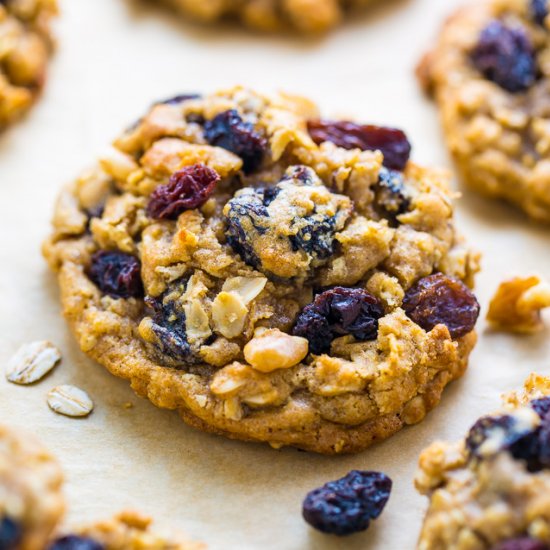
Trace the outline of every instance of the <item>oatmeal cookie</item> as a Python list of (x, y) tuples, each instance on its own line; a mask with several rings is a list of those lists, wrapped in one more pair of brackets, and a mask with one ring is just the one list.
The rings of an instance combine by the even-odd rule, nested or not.
[(532, 219), (550, 223), (550, 136), (548, 96), (550, 92), (550, 21), (546, 0), (480, 0), (464, 7), (447, 21), (433, 50), (426, 55), (418, 70), (422, 84), (437, 100), (448, 145), (466, 185), (490, 197), (504, 199), (522, 208)]
[(52, 43), (49, 26), (51, 18), (57, 13), (57, 0), (0, 0), (0, 130), (23, 114), (31, 105), (36, 98), (45, 80), (46, 65), (52, 48)]
[(0, 425), (0, 547), (4, 549), (33, 550), (44, 550), (51, 534), (64, 512), (64, 500), (61, 493), (62, 475), (60, 468), (55, 458), (30, 436)]
[(352, 10), (357, 10), (377, 1), (374, 0), (218, 0), (156, 0), (172, 6), (186, 15), (203, 22), (210, 22), (227, 18), (236, 18), (242, 21), (245, 25), (255, 29), (270, 32), (288, 28), (292, 28), (301, 33), (318, 33), (326, 31), (339, 23), (345, 14)]
[(532, 374), (525, 383), (523, 390), (506, 396), (503, 411), (483, 417), (474, 424), (465, 439), (456, 444), (434, 443), (422, 453), (416, 483), (418, 490), (431, 498), (418, 545), (418, 550), (547, 550), (550, 546), (550, 427), (550, 378)]
[(61, 193), (55, 211), (52, 234), (43, 249), (50, 266), (58, 273), (64, 313), (83, 351), (116, 375), (130, 380), (134, 390), (161, 408), (174, 409), (192, 426), (233, 438), (268, 442), (275, 447), (289, 445), (324, 453), (356, 452), (420, 420), (437, 404), (445, 386), (463, 373), (476, 339), (474, 327), (480, 308), (469, 287), (479, 262), (454, 229), (452, 197), (445, 174), (409, 163), (410, 144), (401, 130), (320, 119), (317, 107), (305, 99), (282, 94), (267, 97), (241, 87), (201, 97), (185, 95), (156, 104), (115, 141), (113, 151)]

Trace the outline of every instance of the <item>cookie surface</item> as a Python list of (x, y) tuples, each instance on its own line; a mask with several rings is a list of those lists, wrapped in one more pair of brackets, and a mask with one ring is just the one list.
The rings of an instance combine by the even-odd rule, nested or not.
[(448, 145), (465, 183), (474, 189), (490, 197), (504, 199), (518, 206), (534, 219), (550, 223), (550, 131), (548, 127), (548, 94), (550, 90), (550, 69), (546, 61), (550, 45), (550, 21), (545, 0), (484, 0), (466, 5), (447, 21), (434, 48), (423, 60), (418, 71), (422, 84), (437, 100)]
[(21, 550), (44, 550), (51, 534), (64, 512), (64, 501), (61, 490), (62, 482), (61, 470), (55, 458), (30, 436), (14, 429), (0, 426), (0, 527), (2, 543), (8, 548), (17, 548)]
[(547, 550), (550, 546), (550, 469), (550, 441), (548, 437), (550, 425), (550, 378), (532, 374), (527, 381), (523, 391), (507, 396), (503, 411), (482, 418), (474, 425), (465, 439), (455, 444), (435, 443), (422, 453), (416, 483), (418, 490), (430, 497), (430, 503), (418, 543), (418, 550), (485, 550)]
[(2, 46), (0, 53), (0, 129), (17, 119), (32, 105), (44, 83), (47, 63), (52, 47), (50, 31), (50, 20), (57, 12), (56, 0), (2, 0), (0, 4), (0, 42)]
[(444, 387), (463, 373), (476, 339), (473, 329), (480, 308), (469, 288), (478, 261), (454, 229), (452, 199), (445, 173), (421, 168), (408, 161), (410, 147), (402, 131), (320, 119), (316, 106), (304, 99), (282, 94), (268, 97), (240, 87), (203, 97), (182, 96), (158, 104), (116, 140), (111, 154), (62, 192), (57, 204), (52, 235), (44, 245), (44, 254), (59, 278), (64, 313), (83, 351), (116, 375), (130, 380), (134, 390), (161, 408), (175, 409), (193, 427), (234, 438), (294, 446), (323, 453), (355, 452), (420, 420), (438, 403)]
[(264, 31), (276, 31), (287, 28), (292, 28), (299, 32), (308, 33), (317, 33), (325, 31), (339, 23), (345, 14), (351, 10), (361, 8), (377, 0), (246, 0), (242, 1), (230, 0), (159, 0), (164, 3), (172, 6), (186, 15), (204, 22), (210, 22), (227, 18), (237, 18), (247, 26)]

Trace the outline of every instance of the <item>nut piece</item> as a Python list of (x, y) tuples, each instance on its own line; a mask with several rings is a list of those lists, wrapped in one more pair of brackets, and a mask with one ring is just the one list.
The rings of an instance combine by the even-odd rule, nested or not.
[(212, 307), (212, 316), (215, 330), (228, 339), (234, 338), (240, 335), (244, 328), (246, 316), (248, 315), (248, 310), (241, 297), (237, 293), (222, 291), (218, 295), (213, 302)]
[(497, 330), (526, 334), (537, 332), (543, 328), (541, 313), (542, 308), (550, 307), (550, 284), (544, 282), (537, 276), (519, 277), (501, 283), (490, 304), (487, 319)]
[(84, 417), (91, 413), (93, 409), (93, 402), (87, 393), (77, 387), (70, 385), (61, 385), (52, 389), (48, 394), (47, 401), (49, 406), (54, 412), (71, 417)]
[(246, 361), (257, 370), (263, 372), (270, 372), (277, 369), (284, 369), (292, 367), (301, 362), (308, 355), (308, 343), (307, 339), (300, 337), (288, 335), (277, 329), (264, 330), (260, 329), (255, 331), (255, 337), (247, 343), (243, 350)]
[(8, 381), (17, 384), (25, 385), (33, 383), (41, 379), (54, 368), (61, 358), (61, 354), (58, 348), (50, 342), (46, 341), (36, 341), (21, 347), (9, 361), (6, 372), (6, 377)]

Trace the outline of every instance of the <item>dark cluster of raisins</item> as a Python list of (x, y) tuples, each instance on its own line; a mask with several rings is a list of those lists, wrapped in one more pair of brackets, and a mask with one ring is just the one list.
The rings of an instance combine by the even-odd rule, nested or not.
[(135, 256), (118, 251), (114, 251), (100, 250), (92, 256), (90, 265), (87, 272), (89, 277), (98, 287), (102, 292), (116, 298), (129, 298), (134, 297), (138, 298), (143, 296), (143, 286), (141, 276), (141, 265), (139, 260)]
[(364, 289), (356, 288), (335, 287), (316, 296), (314, 302), (306, 306), (299, 315), (293, 330), (294, 335), (308, 339), (310, 352), (316, 354), (328, 352), (332, 341), (339, 336), (351, 335), (360, 341), (373, 340), (377, 338), (378, 330), (378, 320), (384, 315), (384, 311), (378, 299)]
[(408, 211), (411, 203), (411, 198), (406, 188), (403, 174), (398, 171), (383, 168), (380, 172), (378, 181), (374, 189), (375, 193), (375, 207), (380, 210), (380, 214), (396, 225), (398, 216)]
[(262, 163), (267, 146), (267, 142), (254, 128), (253, 124), (244, 121), (236, 110), (229, 110), (219, 114), (204, 124), (204, 132), (205, 138), (210, 145), (221, 147), (239, 156), (243, 161), (243, 172), (250, 173), (259, 168)]
[(437, 273), (421, 279), (407, 291), (403, 303), (403, 308), (411, 320), (427, 331), (431, 330), (437, 325), (442, 324), (448, 327), (451, 338), (456, 339), (466, 335), (474, 329), (480, 312), (480, 306), (475, 296), (467, 286), (459, 280), (440, 273)]
[(182, 212), (202, 206), (214, 192), (216, 184), (220, 181), (220, 176), (215, 170), (203, 164), (196, 164), (177, 171), (171, 175), (168, 184), (158, 186), (151, 194), (147, 209), (148, 216), (155, 219), (177, 219)]
[(16, 550), (18, 547), (23, 535), (22, 529), (19, 523), (9, 517), (5, 516), (0, 520), (0, 550)]
[(545, 20), (548, 15), (548, 0), (530, 0), (530, 9), (534, 20), (540, 25), (544, 25)]
[[(181, 305), (173, 300), (166, 300), (163, 296), (156, 298), (148, 297), (145, 298), (145, 303), (151, 311), (151, 315), (153, 323), (151, 328), (157, 339), (156, 346), (163, 355), (168, 357), (173, 360), (176, 364), (193, 364), (198, 362), (198, 358), (194, 353), (187, 339), (185, 313)], [(182, 283), (182, 292), (185, 286)]]
[(528, 537), (522, 537), (500, 542), (490, 550), (550, 550), (550, 546), (543, 542), (539, 540)]
[(343, 536), (366, 530), (369, 526), (371, 521), (379, 517), (383, 510), (390, 496), (392, 485), (391, 479), (383, 473), (368, 471), (352, 471), (344, 477), (336, 481), (330, 482), (321, 487), (310, 492), (306, 497), (303, 503), (303, 517), (313, 527), (325, 533)]
[(477, 44), (471, 53), (471, 58), (474, 65), (485, 77), (511, 93), (521, 92), (530, 88), (537, 78), (537, 65), (533, 46), (524, 29), (520, 27), (511, 27), (497, 20), (492, 20), (481, 33)]
[(68, 535), (56, 539), (47, 550), (105, 550), (104, 545), (91, 538), (77, 535)]
[(400, 171), (404, 169), (410, 157), (411, 146), (405, 133), (398, 129), (368, 125), (363, 125), (347, 121), (335, 121), (317, 120), (308, 122), (308, 132), (315, 143), (320, 144), (327, 141), (345, 149), (379, 150), (383, 153), (384, 159), (383, 164), (388, 168)]
[(480, 457), (480, 449), (485, 441), (495, 435), (500, 443), (500, 449), (509, 452), (515, 459), (524, 461), (529, 471), (535, 472), (550, 467), (550, 396), (532, 401), (531, 406), (539, 416), (541, 420), (540, 424), (535, 428), (526, 427), (512, 415), (505, 415), (494, 417), (485, 417), (478, 420), (471, 429), (466, 440), (466, 446), (471, 456)]

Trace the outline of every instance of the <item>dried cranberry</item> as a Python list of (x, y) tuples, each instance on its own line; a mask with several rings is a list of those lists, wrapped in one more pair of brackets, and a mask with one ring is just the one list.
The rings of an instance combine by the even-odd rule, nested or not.
[(405, 133), (398, 129), (369, 125), (362, 125), (347, 121), (335, 121), (317, 120), (308, 122), (308, 132), (315, 143), (319, 144), (327, 141), (345, 149), (379, 150), (383, 153), (384, 159), (383, 164), (388, 168), (400, 171), (404, 169), (410, 157), (411, 146)]
[(91, 264), (88, 271), (88, 276), (99, 288), (104, 293), (117, 298), (141, 297), (143, 294), (143, 286), (140, 273), (141, 269), (140, 261), (135, 257), (131, 255), (117, 251), (111, 251), (101, 250), (92, 255)]
[(392, 485), (391, 479), (383, 473), (368, 471), (355, 471), (350, 472), (344, 477), (336, 481), (330, 482), (321, 487), (310, 492), (306, 497), (303, 503), (303, 517), (313, 527), (325, 533), (343, 536), (365, 530), (369, 527), (371, 520), (378, 518), (382, 512), (390, 496)]
[(530, 5), (531, 13), (535, 21), (540, 25), (544, 25), (546, 18), (548, 14), (548, 0), (531, 0)]
[(249, 173), (257, 169), (261, 165), (267, 145), (266, 141), (259, 133), (255, 131), (253, 124), (244, 121), (236, 110), (229, 110), (219, 114), (211, 120), (205, 122), (204, 127), (205, 137), (209, 144), (223, 148), (239, 156), (243, 161), (243, 172)]
[(521, 92), (527, 89), (535, 82), (537, 74), (537, 68), (534, 49), (528, 36), (522, 28), (507, 26), (498, 20), (494, 20), (482, 31), (477, 44), (471, 54), (472, 61), (478, 70), (487, 78), (511, 93)]
[(156, 104), (177, 105), (190, 100), (202, 98), (200, 94), (192, 93), (188, 94), (182, 94), (163, 100), (157, 102)]
[(468, 287), (460, 280), (438, 273), (421, 279), (411, 288), (407, 291), (403, 303), (403, 308), (409, 317), (426, 331), (430, 331), (438, 324), (446, 325), (453, 339), (460, 338), (473, 330), (480, 312), (480, 307), (476, 298)]
[(320, 354), (329, 351), (332, 340), (339, 336), (352, 335), (359, 341), (375, 340), (378, 333), (378, 320), (384, 315), (384, 311), (378, 299), (365, 290), (358, 288), (335, 287), (316, 296), (315, 301), (304, 308), (298, 318), (293, 331), (293, 335), (302, 336), (308, 340), (310, 352)]
[(51, 544), (48, 550), (103, 550), (105, 549), (104, 545), (91, 538), (77, 535), (68, 535), (57, 539)]
[(511, 539), (500, 543), (493, 547), (492, 550), (550, 550), (550, 546), (539, 540), (534, 539), (529, 537), (523, 537), (521, 538)]
[(147, 210), (147, 214), (152, 218), (159, 219), (177, 219), (182, 212), (200, 207), (206, 202), (213, 192), (220, 179), (219, 173), (203, 164), (196, 164), (184, 168), (172, 174), (168, 184), (158, 186), (151, 195)]
[(23, 534), (22, 529), (20, 524), (8, 516), (4, 516), (0, 521), (0, 550), (15, 550), (19, 545)]

